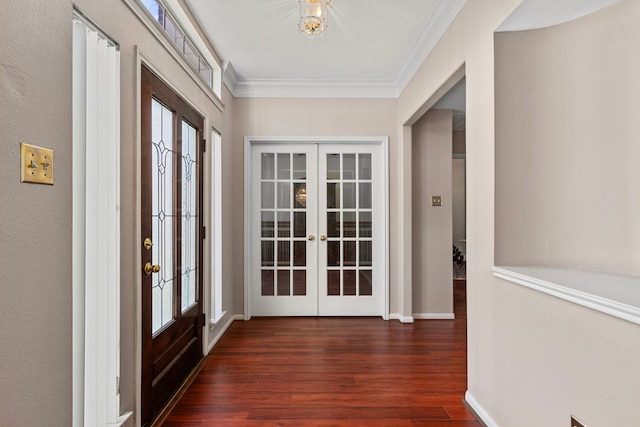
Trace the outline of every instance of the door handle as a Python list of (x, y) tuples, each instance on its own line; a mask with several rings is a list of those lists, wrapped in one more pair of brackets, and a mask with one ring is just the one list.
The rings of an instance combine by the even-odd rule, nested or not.
[(157, 273), (160, 272), (161, 268), (159, 265), (152, 265), (151, 262), (147, 262), (144, 267), (144, 270), (145, 274), (149, 275), (153, 273)]
[(313, 235), (309, 235), (308, 238), (309, 241), (311, 241), (315, 240), (315, 236)]
[(326, 236), (325, 235), (321, 235), (320, 238), (321, 241), (325, 241), (326, 240)]

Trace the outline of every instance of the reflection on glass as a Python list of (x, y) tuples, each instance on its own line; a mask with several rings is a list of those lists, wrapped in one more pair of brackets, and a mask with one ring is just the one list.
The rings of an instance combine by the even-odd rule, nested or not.
[(296, 153), (293, 156), (293, 179), (306, 179), (306, 154)]
[(327, 266), (340, 266), (340, 241), (327, 241)]
[(357, 288), (356, 281), (356, 270), (343, 270), (343, 277), (344, 280), (343, 285), (343, 295), (352, 296), (356, 295)]
[(372, 212), (360, 212), (359, 215), (360, 219), (359, 223), (359, 227), (360, 237), (372, 237)]
[(290, 180), (290, 167), (291, 169), (290, 160), (290, 153), (277, 153), (277, 179), (282, 180)]
[(266, 209), (274, 208), (274, 182), (261, 182), (261, 208)]
[(359, 241), (359, 266), (372, 266), (372, 241)]
[(356, 237), (356, 211), (349, 211), (347, 212), (343, 212), (343, 237)]
[(359, 154), (359, 180), (371, 180), (371, 154)]
[(307, 197), (306, 184), (304, 183), (294, 183), (294, 198), (293, 202), (294, 204), (294, 208), (306, 208), (306, 201)]
[(293, 270), (293, 296), (306, 296), (306, 270)]
[(360, 289), (359, 296), (372, 296), (372, 270), (359, 270), (359, 291)]
[(356, 241), (343, 241), (343, 266), (356, 266)]
[(343, 154), (343, 180), (356, 180), (356, 159), (355, 154)]
[(270, 180), (274, 179), (274, 153), (263, 153), (261, 156), (261, 178), (263, 179)]
[(277, 270), (277, 295), (282, 296), (287, 296), (291, 294), (290, 287), (290, 270)]
[(340, 237), (340, 212), (327, 212), (327, 237)]
[(359, 191), (360, 195), (359, 199), (361, 209), (370, 209), (372, 205), (372, 196), (371, 183), (359, 183)]
[(340, 296), (341, 294), (340, 289), (341, 291), (340, 280), (340, 270), (327, 270), (327, 292), (328, 296)]
[(261, 266), (274, 266), (274, 241), (261, 241), (261, 260), (262, 258)]
[(340, 154), (327, 154), (327, 180), (340, 180)]
[(340, 183), (327, 183), (327, 208), (331, 209), (332, 208), (340, 208)]
[(290, 266), (290, 241), (278, 241), (278, 266)]
[(290, 237), (291, 228), (290, 217), (290, 212), (286, 211), (277, 211), (278, 223), (278, 237)]
[(344, 183), (343, 186), (344, 201), (343, 206), (346, 209), (356, 209), (356, 183)]
[(274, 211), (261, 211), (261, 236), (269, 238), (270, 237), (274, 237)]
[(306, 212), (294, 212), (294, 237), (306, 237)]
[(278, 182), (278, 209), (286, 208), (290, 208), (291, 204), (291, 184), (288, 182)]
[(293, 257), (294, 259), (294, 266), (306, 266), (306, 241), (293, 241), (294, 249), (294, 253)]
[(274, 296), (274, 270), (261, 270), (261, 296)]

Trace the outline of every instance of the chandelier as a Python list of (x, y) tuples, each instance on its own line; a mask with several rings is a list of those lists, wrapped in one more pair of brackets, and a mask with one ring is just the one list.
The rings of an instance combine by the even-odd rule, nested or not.
[(327, 26), (327, 7), (330, 0), (298, 0), (300, 11), (299, 31), (310, 37), (323, 34)]

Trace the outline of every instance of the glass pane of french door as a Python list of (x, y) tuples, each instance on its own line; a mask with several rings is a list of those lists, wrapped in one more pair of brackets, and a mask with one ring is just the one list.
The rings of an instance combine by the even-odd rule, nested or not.
[(299, 316), (316, 315), (317, 309), (316, 260), (317, 242), (315, 236), (317, 190), (315, 185), (316, 167), (314, 146), (289, 144), (278, 145), (268, 144), (254, 147), (252, 151), (252, 227), (254, 231), (252, 264), (252, 313), (256, 315)]

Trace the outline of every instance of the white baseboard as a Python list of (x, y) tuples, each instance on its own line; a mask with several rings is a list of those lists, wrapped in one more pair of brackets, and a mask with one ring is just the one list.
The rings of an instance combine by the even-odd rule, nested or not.
[(493, 420), (480, 404), (474, 398), (469, 391), (466, 391), (465, 396), (465, 400), (468, 404), (487, 427), (499, 427), (497, 423)]
[(402, 323), (413, 323), (415, 319), (411, 316), (401, 316), (400, 314), (396, 313), (390, 313), (389, 315), (389, 319), (392, 320), (398, 320)]
[(245, 316), (241, 315), (232, 315), (234, 316), (229, 316), (228, 320), (223, 325), (211, 341), (208, 347), (207, 352), (207, 353), (211, 352), (211, 351), (215, 345), (226, 331), (231, 324), (236, 320), (243, 320)]
[(417, 320), (454, 320), (455, 318), (455, 314), (453, 313), (414, 313), (413, 318)]

